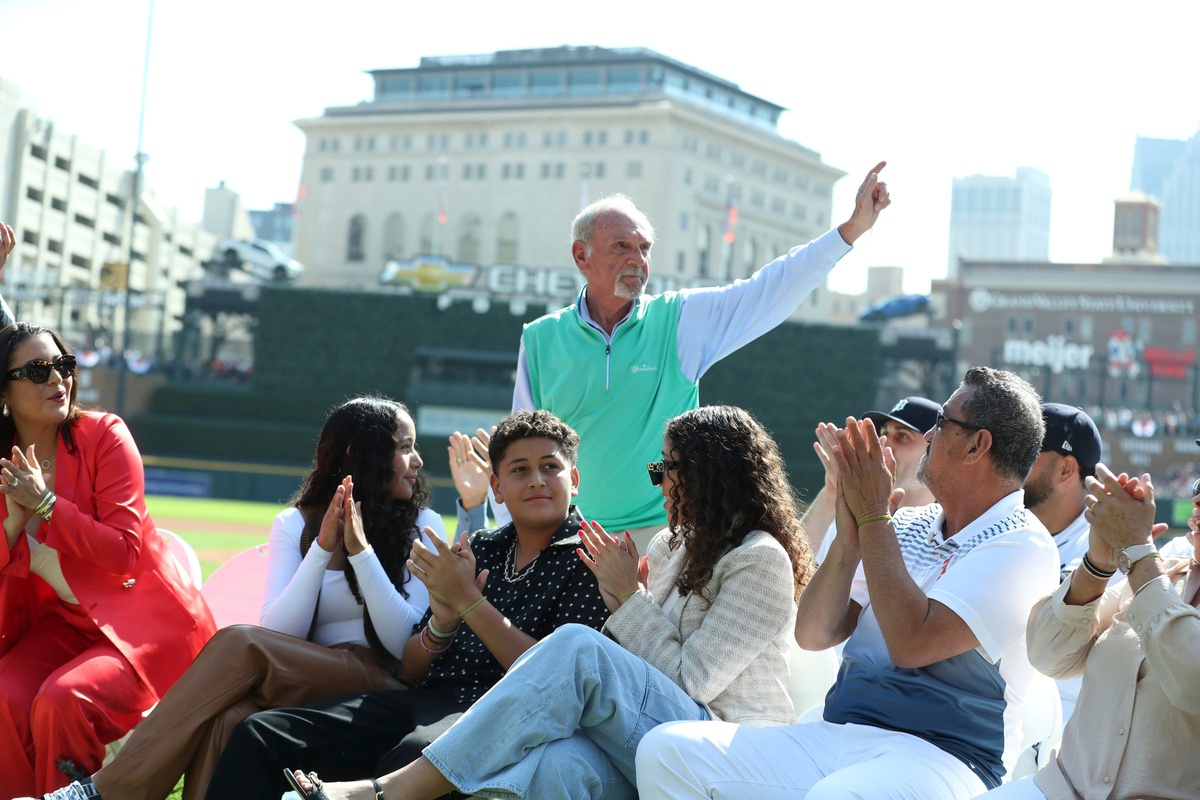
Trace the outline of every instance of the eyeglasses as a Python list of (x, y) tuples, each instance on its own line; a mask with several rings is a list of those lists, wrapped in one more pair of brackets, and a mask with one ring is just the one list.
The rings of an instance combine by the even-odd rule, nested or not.
[(661, 486), (663, 481), (665, 472), (679, 468), (681, 462), (677, 461), (660, 461), (658, 462), (651, 462), (647, 464), (650, 480), (653, 486)]
[(968, 430), (975, 431), (987, 430), (985, 427), (944, 415), (944, 408), (940, 408), (936, 415), (934, 429), (941, 429), (943, 422), (950, 422), (958, 425)]
[(5, 374), (8, 379), (15, 381), (27, 378), (32, 382), (38, 384), (46, 383), (50, 379), (51, 370), (56, 370), (61, 378), (65, 379), (73, 376), (76, 369), (76, 356), (67, 354), (60, 356), (52, 361), (48, 361), (40, 359), (31, 360), (19, 368), (11, 370)]

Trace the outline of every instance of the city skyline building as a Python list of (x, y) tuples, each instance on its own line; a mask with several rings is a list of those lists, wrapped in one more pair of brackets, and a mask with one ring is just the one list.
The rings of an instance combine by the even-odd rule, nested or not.
[(1013, 177), (977, 175), (953, 179), (947, 277), (951, 280), (958, 275), (960, 261), (987, 259), (1014, 261), (1046, 261), (1049, 257), (1051, 191), (1049, 175), (1034, 167), (1018, 167)]
[(4, 271), (2, 292), (18, 317), (57, 328), (78, 347), (119, 346), (124, 325), (124, 290), (132, 290), (130, 313), (131, 348), (150, 358), (167, 350), (185, 307), (186, 296), (178, 281), (201, 275), (201, 261), (209, 256), (216, 238), (199, 224), (181, 219), (178, 211), (159, 202), (144, 186), (131, 221), (129, 203), (133, 188), (132, 158), (117, 157), (92, 145), (37, 114), (19, 87), (0, 77), (0, 218), (14, 227), (18, 243)]
[(1158, 200), (1161, 206), (1158, 224), (1158, 251), (1170, 262), (1191, 264), (1200, 263), (1200, 130), (1188, 140), (1161, 139), (1139, 136), (1136, 141), (1130, 187), (1131, 191), (1141, 192)]
[[(523, 271), (576, 271), (569, 256), (569, 223), (585, 203), (616, 191), (629, 195), (657, 226), (652, 280), (655, 289), (717, 284), (744, 277), (789, 248), (817, 237), (831, 226), (832, 187), (845, 173), (823, 162), (818, 153), (782, 136), (776, 128), (782, 107), (741, 90), (736, 84), (644, 48), (557, 47), (456, 56), (423, 57), (417, 67), (373, 70), (374, 97), (353, 106), (327, 108), (323, 116), (296, 121), (307, 138), (296, 224), (296, 257), (308, 266), (304, 283), (365, 287), (378, 286), (385, 264), (426, 259), (485, 270), (499, 265)], [(557, 305), (576, 283), (567, 275), (551, 280), (523, 280), (525, 286), (555, 285), (557, 296), (543, 298)]]

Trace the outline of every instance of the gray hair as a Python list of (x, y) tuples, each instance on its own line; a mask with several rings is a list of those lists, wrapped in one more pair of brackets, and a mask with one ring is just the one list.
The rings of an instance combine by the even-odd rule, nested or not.
[(648, 218), (634, 203), (630, 197), (620, 193), (616, 193), (605, 197), (591, 203), (576, 216), (572, 224), (572, 242), (582, 242), (586, 245), (588, 255), (592, 254), (591, 236), (596, 221), (606, 213), (619, 213), (631, 219), (641, 230), (642, 234), (652, 245), (655, 241), (654, 229)]
[(1011, 372), (979, 366), (968, 370), (961, 384), (974, 390), (963, 403), (962, 412), (967, 421), (987, 429), (993, 435), (990, 455), (993, 466), (999, 474), (1024, 482), (1039, 454), (1045, 433), (1045, 425), (1041, 409), (1042, 401), (1040, 395), (1026, 380)]

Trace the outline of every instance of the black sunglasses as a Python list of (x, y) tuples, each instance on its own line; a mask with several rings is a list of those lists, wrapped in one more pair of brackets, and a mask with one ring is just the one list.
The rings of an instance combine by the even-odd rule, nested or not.
[(658, 462), (651, 462), (647, 464), (650, 480), (653, 486), (661, 486), (666, 471), (677, 469), (682, 462), (676, 461), (660, 461)]
[(5, 374), (8, 379), (15, 381), (27, 378), (32, 382), (38, 384), (46, 383), (50, 379), (51, 370), (56, 370), (63, 380), (74, 375), (77, 363), (74, 355), (65, 354), (51, 361), (39, 359), (31, 360), (19, 368), (11, 370)]
[(944, 415), (944, 409), (940, 408), (936, 415), (934, 428), (941, 430), (943, 422), (950, 422), (958, 425), (968, 430), (975, 431), (987, 430), (985, 427)]

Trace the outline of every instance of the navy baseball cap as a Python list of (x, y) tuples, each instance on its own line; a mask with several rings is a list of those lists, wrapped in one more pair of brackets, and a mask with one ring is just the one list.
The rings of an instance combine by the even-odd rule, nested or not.
[(1044, 403), (1042, 407), (1046, 430), (1041, 448), (1042, 452), (1052, 451), (1075, 457), (1084, 475), (1093, 475), (1101, 457), (1101, 438), (1097, 427), (1089, 415), (1077, 407), (1058, 403)]
[(885, 420), (896, 422), (923, 434), (933, 427), (941, 407), (938, 403), (923, 397), (911, 396), (901, 400), (887, 412), (879, 411), (869, 411), (863, 414), (863, 418), (872, 420), (878, 430)]

